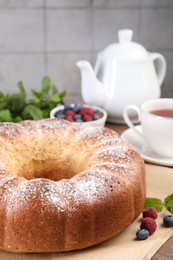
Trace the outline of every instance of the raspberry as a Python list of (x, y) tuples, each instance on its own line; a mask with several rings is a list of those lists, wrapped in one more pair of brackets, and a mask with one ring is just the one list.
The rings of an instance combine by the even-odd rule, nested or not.
[(74, 116), (76, 115), (75, 111), (71, 110), (66, 110), (65, 113), (66, 117), (69, 116), (75, 117)]
[(153, 207), (151, 207), (143, 211), (143, 218), (149, 217), (155, 219), (159, 216), (158, 215), (156, 209)]
[(103, 117), (103, 114), (99, 113), (95, 113), (93, 117), (93, 120), (97, 120)]
[(88, 122), (96, 120), (98, 120), (103, 117), (103, 113), (101, 111), (92, 109), (92, 108), (79, 105), (80, 104), (74, 104), (72, 105), (64, 105), (64, 108), (59, 110), (56, 112), (55, 112), (54, 116), (57, 118), (63, 119), (67, 120), (71, 122)]
[(94, 112), (91, 108), (87, 107), (83, 107), (80, 112), (80, 113), (82, 116), (89, 115), (92, 117), (93, 117)]
[(140, 226), (140, 229), (145, 229), (149, 231), (150, 235), (152, 235), (155, 231), (157, 227), (157, 225), (154, 219), (150, 218), (151, 217), (147, 217), (143, 219)]
[(84, 122), (89, 122), (93, 120), (92, 116), (88, 115), (84, 115), (83, 118)]
[(66, 120), (70, 122), (74, 122), (74, 120), (72, 116), (70, 115), (69, 115), (65, 117)]

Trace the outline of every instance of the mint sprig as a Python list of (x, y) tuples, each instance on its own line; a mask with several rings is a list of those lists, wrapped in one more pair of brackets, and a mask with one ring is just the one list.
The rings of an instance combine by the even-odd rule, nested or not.
[(156, 212), (161, 212), (164, 206), (164, 204), (160, 199), (156, 198), (146, 198), (145, 205), (144, 204), (144, 209), (149, 209), (147, 208), (153, 207), (158, 211)]
[(173, 194), (172, 194), (168, 196), (164, 199), (164, 202), (162, 202), (162, 200), (157, 198), (147, 197), (145, 202), (144, 209), (151, 208), (149, 207), (153, 207), (158, 211), (156, 212), (161, 212), (164, 207), (171, 213), (173, 214)]
[(26, 93), (25, 88), (22, 82), (19, 82), (18, 85), (19, 92), (10, 95), (0, 92), (0, 122), (19, 122), (23, 120), (29, 119), (38, 120), (44, 118), (48, 118), (51, 110), (58, 104), (64, 104), (63, 98), (65, 97), (66, 93), (65, 91), (59, 92), (56, 86), (52, 85), (50, 78), (46, 76), (47, 77), (43, 77), (42, 82), (41, 90), (39, 92), (32, 88), (32, 96), (29, 100)]
[(173, 213), (173, 194), (172, 194), (168, 196), (167, 196), (164, 201), (164, 204), (166, 208), (169, 212)]

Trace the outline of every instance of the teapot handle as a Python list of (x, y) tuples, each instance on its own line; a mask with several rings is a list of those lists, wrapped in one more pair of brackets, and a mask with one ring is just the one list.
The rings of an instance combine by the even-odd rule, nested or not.
[(158, 76), (158, 80), (159, 86), (161, 86), (165, 77), (166, 73), (166, 61), (164, 57), (162, 57), (164, 56), (158, 53), (151, 53), (151, 57), (154, 63), (155, 62), (156, 62), (155, 66), (157, 75)]

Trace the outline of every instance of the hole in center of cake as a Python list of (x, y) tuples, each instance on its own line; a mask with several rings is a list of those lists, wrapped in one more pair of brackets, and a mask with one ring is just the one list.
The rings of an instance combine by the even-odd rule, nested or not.
[(63, 147), (54, 145), (49, 147), (48, 144), (44, 149), (40, 149), (39, 145), (35, 147), (35, 150), (26, 150), (25, 155), (21, 152), (17, 151), (17, 155), (12, 157), (8, 162), (8, 166), (10, 170), (14, 175), (23, 177), (29, 180), (37, 178), (44, 178), (49, 179), (54, 181), (58, 181), (62, 179), (69, 179), (80, 172), (85, 171), (88, 167), (88, 162), (93, 153), (93, 149), (91, 151), (84, 146), (82, 149), (80, 145), (74, 147), (69, 144), (64, 144)]
[(71, 161), (67, 159), (63, 164), (54, 159), (51, 159), (47, 160), (32, 160), (32, 167), (27, 167), (21, 171), (23, 172), (16, 175), (21, 176), (29, 180), (31, 179), (38, 178), (44, 178), (49, 179), (54, 181), (58, 181), (62, 179), (69, 179), (78, 173), (83, 170), (83, 166), (82, 166), (79, 164)]

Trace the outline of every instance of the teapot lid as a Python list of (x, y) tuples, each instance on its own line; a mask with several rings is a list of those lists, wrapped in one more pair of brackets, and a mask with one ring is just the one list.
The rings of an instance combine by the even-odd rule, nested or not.
[(148, 55), (148, 53), (146, 49), (141, 45), (137, 43), (132, 41), (133, 33), (133, 31), (129, 29), (118, 30), (118, 43), (112, 44), (106, 47), (103, 54), (106, 58), (115, 59), (122, 60), (120, 59), (127, 60), (136, 60), (146, 58)]

